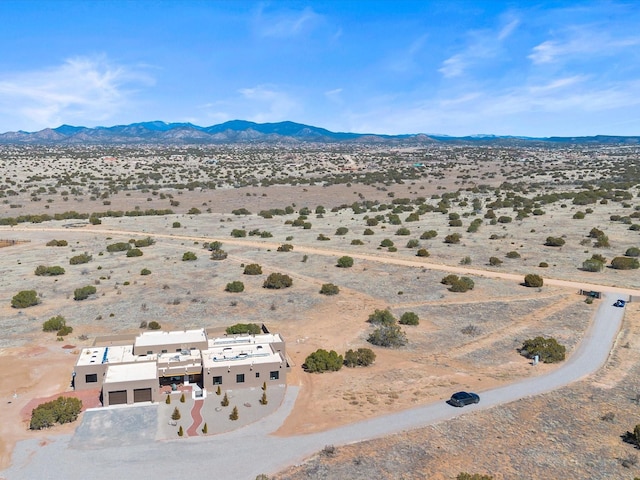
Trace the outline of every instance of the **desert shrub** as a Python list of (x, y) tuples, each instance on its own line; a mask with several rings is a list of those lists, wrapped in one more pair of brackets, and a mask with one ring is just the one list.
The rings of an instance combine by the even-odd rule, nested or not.
[(406, 334), (402, 331), (398, 325), (382, 325), (374, 330), (367, 339), (368, 342), (374, 345), (385, 347), (397, 348), (407, 344), (407, 339)]
[(193, 261), (197, 260), (197, 256), (194, 252), (186, 251), (188, 252), (184, 252), (182, 257), (182, 261)]
[(543, 278), (540, 276), (536, 274), (527, 274), (524, 278), (524, 285), (528, 287), (542, 287), (543, 285)]
[(87, 286), (79, 288), (74, 290), (74, 300), (79, 301), (86, 299), (91, 295), (96, 293), (96, 291), (97, 291), (95, 287), (91, 285), (87, 285)]
[(109, 252), (117, 252), (126, 251), (130, 249), (131, 249), (131, 244), (127, 242), (119, 242), (108, 245), (107, 244), (106, 250)]
[(223, 260), (227, 258), (228, 254), (223, 250), (219, 249), (217, 250), (213, 250), (210, 257), (211, 260)]
[(55, 400), (41, 404), (33, 410), (30, 422), (30, 430), (39, 430), (51, 427), (57, 423), (62, 424), (69, 423), (75, 421), (82, 409), (82, 401), (76, 398), (60, 396)]
[(585, 212), (579, 211), (575, 213), (572, 218), (575, 219), (584, 219), (585, 217)]
[(148, 329), (151, 330), (159, 330), (161, 329), (161, 325), (156, 321), (152, 321), (148, 323)]
[(594, 247), (599, 248), (609, 248), (610, 244), (608, 236), (604, 235), (601, 235), (597, 237), (596, 242), (594, 242)]
[(461, 235), (457, 233), (453, 233), (446, 236), (444, 240), (444, 243), (451, 244), (456, 244), (460, 242), (461, 236)]
[(388, 309), (382, 310), (376, 309), (373, 313), (368, 316), (367, 322), (376, 325), (391, 325), (396, 323), (396, 319), (393, 315)]
[(73, 328), (70, 326), (64, 325), (66, 326), (62, 326), (56, 333), (58, 337), (63, 337), (73, 332)]
[(63, 316), (59, 315), (58, 316), (52, 317), (43, 323), (43, 332), (49, 332), (57, 331), (66, 325), (66, 320)]
[(281, 244), (277, 249), (278, 252), (289, 252), (293, 250), (294, 249), (293, 245), (289, 244)]
[(250, 323), (246, 324), (242, 323), (238, 323), (226, 328), (226, 333), (235, 335), (236, 334), (248, 334), (255, 335), (260, 334), (262, 330), (260, 326), (254, 323)]
[(273, 289), (281, 289), (290, 287), (294, 281), (288, 275), (274, 272), (270, 274), (264, 282), (263, 285), (264, 288)]
[(244, 290), (244, 286), (243, 282), (239, 281), (232, 281), (234, 282), (227, 283), (225, 290), (225, 291), (235, 293), (243, 292)]
[(364, 230), (363, 235), (374, 235), (374, 231), (368, 228)]
[(557, 247), (563, 246), (565, 244), (565, 240), (563, 238), (559, 237), (554, 237), (550, 236), (546, 238), (545, 244), (546, 246), (550, 246)]
[(364, 245), (364, 242), (362, 240), (358, 239), (354, 239), (351, 241), (351, 245), (358, 245), (356, 246)]
[(172, 223), (172, 228), (181, 228), (181, 223), (176, 221)]
[(380, 244), (381, 247), (390, 247), (394, 246), (394, 242), (392, 240), (388, 239), (383, 239)]
[(504, 262), (497, 257), (493, 256), (489, 258), (489, 265), (494, 266), (499, 266)]
[(474, 282), (468, 277), (460, 277), (450, 283), (449, 291), (454, 292), (463, 293), (470, 290), (474, 289)]
[(250, 264), (246, 265), (244, 269), (243, 274), (248, 275), (258, 275), (262, 274), (262, 270), (261, 265), (253, 263), (255, 264)]
[(333, 350), (329, 351), (323, 349), (319, 349), (307, 356), (302, 367), (308, 372), (313, 373), (322, 373), (328, 371), (336, 371), (340, 370), (343, 364), (343, 357)]
[(351, 349), (346, 352), (344, 358), (344, 365), (348, 367), (353, 368), (359, 366), (368, 366), (372, 364), (375, 360), (376, 356), (372, 350), (368, 348), (359, 348), (355, 351)]
[(135, 240), (133, 245), (137, 248), (141, 248), (150, 246), (154, 244), (155, 244), (155, 240), (150, 237), (145, 237), (147, 238)]
[(420, 219), (419, 214), (416, 212), (412, 212), (414, 213), (409, 214), (407, 218), (405, 220), (406, 222), (410, 222), (419, 221)]
[(512, 217), (506, 216), (501, 216), (497, 218), (497, 222), (505, 224), (506, 223), (511, 223), (512, 221)]
[(325, 295), (335, 295), (339, 293), (339, 287), (331, 283), (326, 283), (328, 284), (323, 284), (321, 288), (319, 293)]
[(11, 303), (12, 307), (20, 309), (25, 308), (39, 304), (38, 296), (35, 290), (24, 290), (13, 296)]
[(201, 213), (201, 210), (196, 207), (193, 207), (189, 209), (187, 213), (190, 215), (197, 215)]
[(174, 409), (171, 416), (171, 419), (176, 421), (179, 420), (180, 420), (181, 416), (180, 412), (178, 408), (179, 407), (174, 407)]
[(449, 222), (449, 226), (452, 227), (461, 227), (463, 224), (462, 220), (458, 219), (454, 219), (456, 220), (450, 220)]
[(320, 241), (329, 241), (330, 239), (330, 237), (328, 237), (321, 233), (321, 234), (318, 235), (316, 239)]
[(239, 414), (237, 406), (234, 406), (231, 413), (230, 412), (229, 419), (233, 421), (234, 421), (238, 420), (239, 416)]
[(233, 229), (230, 234), (231, 236), (235, 238), (239, 238), (246, 237), (247, 233), (246, 230), (240, 229)]
[(126, 254), (127, 257), (138, 257), (143, 255), (143, 252), (138, 248), (135, 248), (128, 250)]
[(421, 234), (420, 239), (426, 240), (434, 238), (437, 236), (437, 232), (434, 230), (428, 230), (430, 231), (426, 231)]
[(353, 266), (354, 262), (353, 258), (349, 256), (343, 256), (339, 258), (337, 262), (337, 266), (341, 268), (349, 268)]
[(604, 232), (601, 230), (595, 227), (591, 229), (587, 237), (594, 238), (598, 239), (597, 238), (604, 235)]
[(547, 338), (540, 336), (530, 339), (524, 341), (522, 346), (519, 350), (520, 354), (528, 358), (532, 358), (537, 355), (539, 356), (539, 360), (545, 363), (556, 363), (565, 359), (566, 349), (564, 346), (559, 344), (556, 339), (551, 337)]
[(403, 228), (399, 228), (396, 232), (395, 235), (403, 236), (407, 236), (410, 235), (410, 231), (408, 228), (402, 227)]
[(611, 262), (611, 266), (613, 269), (622, 270), (638, 269), (640, 266), (638, 259), (633, 257), (614, 257)]
[(36, 276), (54, 276), (63, 275), (65, 272), (64, 268), (57, 266), (53, 266), (49, 267), (41, 265), (36, 268), (35, 273)]
[(418, 325), (419, 323), (419, 319), (418, 315), (413, 312), (407, 312), (403, 313), (399, 320), (399, 323), (403, 325)]
[(630, 257), (639, 257), (640, 255), (640, 248), (636, 247), (631, 247), (627, 249), (625, 253), (625, 256)]
[(349, 229), (346, 227), (340, 227), (336, 229), (335, 235), (342, 236), (346, 235), (348, 233)]
[(149, 275), (152, 273), (150, 269), (145, 268), (141, 270), (140, 275), (144, 276)]
[(58, 240), (54, 239), (46, 243), (46, 246), (55, 246), (60, 247), (69, 245), (67, 244), (69, 243), (65, 240)]
[(415, 248), (419, 246), (419, 241), (416, 239), (412, 239), (408, 241), (406, 245), (406, 248)]
[(251, 213), (250, 211), (245, 208), (239, 208), (241, 209), (236, 209), (232, 210), (232, 214), (237, 215), (250, 215)]
[(511, 251), (506, 254), (506, 257), (512, 259), (519, 258), (522, 256), (516, 251)]
[(85, 253), (86, 254), (82, 254), (75, 256), (71, 257), (69, 261), (70, 264), (73, 265), (88, 263), (92, 258), (93, 257), (89, 255)]
[(543, 261), (544, 262), (540, 262), (538, 266), (540, 268), (548, 268), (549, 266), (549, 264), (548, 263)]
[(470, 256), (466, 256), (462, 258), (460, 262), (461, 265), (470, 265), (472, 262), (472, 260)]
[(597, 258), (591, 258), (585, 260), (582, 264), (582, 270), (589, 272), (598, 272), (603, 270), (605, 262)]
[(457, 475), (456, 480), (493, 480), (494, 478), (493, 476), (476, 473), (472, 474), (470, 474), (466, 472), (462, 472)]
[(427, 249), (422, 248), (417, 251), (416, 256), (421, 257), (429, 257), (430, 255), (430, 254)]

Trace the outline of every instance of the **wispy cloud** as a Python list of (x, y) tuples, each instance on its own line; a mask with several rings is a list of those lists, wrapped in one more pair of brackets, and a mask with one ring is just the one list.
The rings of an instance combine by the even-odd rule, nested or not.
[(289, 10), (267, 11), (263, 5), (258, 9), (254, 18), (255, 27), (259, 35), (264, 37), (287, 38), (294, 37), (304, 33), (314, 28), (322, 20), (322, 16), (309, 7), (297, 11)]
[(0, 109), (4, 114), (16, 118), (16, 123), (27, 125), (27, 128), (42, 128), (64, 123), (105, 121), (121, 110), (131, 98), (133, 85), (149, 85), (153, 83), (153, 79), (140, 71), (110, 62), (104, 57), (77, 57), (66, 60), (63, 64), (36, 71), (19, 72), (0, 76)]
[(250, 101), (251, 105), (248, 115), (249, 120), (257, 122), (267, 122), (289, 120), (289, 116), (296, 113), (299, 104), (294, 100), (290, 94), (271, 86), (265, 85), (260, 85), (255, 87), (241, 89), (238, 91), (244, 99)]

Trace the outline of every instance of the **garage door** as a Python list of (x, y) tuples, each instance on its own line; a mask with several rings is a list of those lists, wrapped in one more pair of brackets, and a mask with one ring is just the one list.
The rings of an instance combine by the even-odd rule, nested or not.
[(125, 390), (123, 391), (115, 391), (109, 392), (109, 405), (126, 404), (127, 402), (127, 391)]
[(151, 388), (146, 388), (142, 389), (134, 389), (134, 403), (143, 402), (151, 402), (152, 400), (152, 393)]

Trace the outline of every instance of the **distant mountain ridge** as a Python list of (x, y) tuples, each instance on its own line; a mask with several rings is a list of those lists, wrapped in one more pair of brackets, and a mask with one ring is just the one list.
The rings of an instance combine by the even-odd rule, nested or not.
[(133, 124), (91, 128), (79, 126), (64, 125), (35, 132), (16, 131), (0, 134), (0, 144), (58, 145), (143, 144), (211, 144), (244, 143), (347, 142), (392, 144), (411, 143), (496, 144), (506, 145), (529, 144), (640, 144), (640, 136), (547, 137), (541, 138), (487, 135), (476, 135), (460, 137), (422, 134), (388, 135), (341, 132), (333, 132), (323, 128), (287, 121), (272, 123), (258, 123), (241, 120), (233, 120), (204, 128), (190, 123), (168, 123), (161, 121), (142, 122)]

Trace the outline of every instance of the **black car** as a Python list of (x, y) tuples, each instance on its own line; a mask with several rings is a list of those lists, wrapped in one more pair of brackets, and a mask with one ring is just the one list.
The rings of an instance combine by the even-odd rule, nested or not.
[(620, 299), (618, 299), (613, 305), (613, 306), (618, 307), (624, 307), (626, 303), (624, 300)]
[(458, 407), (463, 407), (467, 405), (479, 403), (480, 397), (476, 394), (471, 392), (467, 392), (461, 391), (463, 392), (458, 392), (453, 394), (448, 402), (451, 405)]

